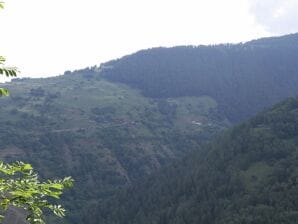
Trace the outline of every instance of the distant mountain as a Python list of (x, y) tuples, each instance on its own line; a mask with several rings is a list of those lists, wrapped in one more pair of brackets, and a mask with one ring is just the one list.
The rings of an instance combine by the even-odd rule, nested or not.
[[(221, 131), (242, 120), (252, 116), (261, 109), (287, 97), (298, 95), (298, 64), (296, 60), (298, 55), (297, 34), (287, 36), (257, 40), (243, 44), (189, 47), (159, 48), (146, 50), (97, 66), (71, 72), (67, 71), (63, 76), (44, 79), (17, 79), (5, 85), (10, 91), (12, 97), (0, 98), (0, 158), (5, 161), (22, 160), (32, 163), (43, 178), (73, 176), (75, 180), (75, 187), (65, 195), (63, 199), (69, 212), (67, 220), (61, 221), (50, 219), (50, 223), (93, 223), (98, 220), (90, 218), (91, 210), (95, 211), (94, 217), (100, 217), (103, 222), (108, 218), (111, 211), (107, 211), (109, 201), (127, 187), (134, 186), (136, 193), (139, 185), (134, 185), (147, 176), (150, 176), (161, 168), (183, 158), (191, 152), (199, 151), (202, 146)], [(115, 203), (115, 212), (121, 207)], [(153, 211), (150, 206), (148, 212)]]
[[(107, 208), (102, 204), (101, 211), (109, 210), (106, 220), (103, 216), (87, 223), (139, 224), (154, 224), (216, 224), (239, 223), (249, 224), (258, 223), (266, 224), (279, 223), (296, 224), (298, 220), (298, 98), (290, 98), (244, 123), (224, 133), (214, 141), (206, 146), (203, 150), (191, 154), (179, 162), (174, 163), (157, 174), (143, 180), (118, 196)], [(98, 214), (99, 209), (89, 215), (94, 218)]]
[(232, 44), (208, 46), (185, 46), (169, 48), (157, 48), (140, 51), (134, 54), (115, 60), (106, 63), (101, 66), (101, 72), (105, 78), (111, 81), (124, 83), (134, 88), (140, 89), (145, 96), (156, 98), (178, 97), (185, 96), (199, 96), (206, 95), (211, 97), (216, 100), (223, 115), (233, 122), (238, 122), (253, 115), (265, 107), (269, 106), (287, 97), (298, 95), (298, 64), (296, 60), (298, 57), (298, 34), (292, 34), (286, 36), (260, 39), (241, 44)]

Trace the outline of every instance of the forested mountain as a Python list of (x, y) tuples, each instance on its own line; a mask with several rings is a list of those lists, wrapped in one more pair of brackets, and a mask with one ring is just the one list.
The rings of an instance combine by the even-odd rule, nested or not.
[[(186, 164), (179, 161), (158, 175), (159, 169), (183, 158), (191, 152), (200, 151), (201, 146), (224, 129), (253, 115), (259, 110), (287, 97), (298, 95), (298, 65), (295, 60), (298, 56), (298, 34), (281, 37), (256, 40), (244, 44), (189, 47), (159, 48), (145, 50), (101, 65), (71, 72), (66, 72), (61, 76), (43, 79), (16, 79), (4, 86), (10, 90), (11, 96), (6, 98), (0, 98), (0, 158), (5, 161), (21, 160), (32, 163), (44, 179), (71, 176), (75, 179), (75, 187), (62, 198), (69, 212), (65, 223), (96, 223), (100, 221), (112, 224), (111, 214), (115, 214), (115, 223), (120, 216), (129, 223), (134, 219), (147, 221), (155, 211), (152, 207), (154, 201), (148, 204), (148, 217), (142, 204), (136, 204), (145, 215), (135, 214), (135, 207), (129, 204), (134, 198), (123, 204), (109, 204), (118, 193), (133, 185), (136, 192), (141, 192), (151, 180), (157, 187), (155, 193), (144, 192), (150, 200), (155, 200), (155, 196), (160, 194), (158, 188), (164, 190), (163, 181), (156, 183), (156, 178), (165, 179), (174, 175), (172, 166), (177, 166), (178, 177), (172, 180), (168, 178), (168, 184), (180, 182), (182, 190), (188, 188), (187, 182), (190, 175), (185, 175), (185, 179), (178, 180), (191, 165), (208, 163), (204, 160), (205, 152), (195, 153), (193, 158), (185, 159)], [(167, 200), (159, 202), (167, 204), (171, 193), (175, 199), (176, 191), (163, 192)], [(220, 181), (211, 175), (201, 177), (207, 181)], [(126, 216), (120, 210), (126, 206), (132, 206)], [(136, 184), (146, 176), (152, 176), (142, 184)], [(125, 200), (126, 195), (120, 195), (119, 201)], [(174, 205), (189, 207), (176, 201)], [(159, 209), (164, 210), (162, 204), (157, 204)], [(50, 218), (51, 223), (61, 222)], [(226, 136), (227, 145), (231, 138)], [(166, 220), (176, 220), (167, 216)], [(264, 132), (260, 131), (260, 140)], [(153, 191), (153, 185), (147, 188)]]
[[(123, 193), (117, 196), (116, 200), (107, 205), (101, 206), (102, 214), (109, 214), (108, 217), (97, 218), (98, 222), (91, 220), (87, 223), (132, 224), (167, 224), (171, 223), (180, 224), (232, 224), (236, 223), (251, 224), (260, 223), (264, 224), (281, 223), (293, 224), (298, 223), (298, 98), (290, 98), (244, 123), (232, 129), (225, 132), (213, 142), (205, 146), (205, 148), (189, 155), (179, 162), (174, 163), (155, 175), (144, 179)], [(94, 213), (90, 213), (90, 217), (96, 217), (100, 208), (96, 208)], [(104, 213), (105, 209), (111, 213)]]
[(266, 106), (269, 106), (289, 96), (294, 96), (298, 94), (298, 64), (295, 59), (298, 58), (298, 34), (293, 34), (287, 36), (261, 39), (241, 44), (231, 44), (208, 46), (189, 47), (157, 48), (148, 50), (144, 50), (117, 60), (111, 61), (102, 65), (102, 70), (103, 76), (109, 80), (127, 84), (132, 87), (140, 89), (144, 95), (149, 97), (160, 98), (188, 96), (199, 96), (206, 95), (212, 97), (217, 101), (222, 113), (231, 121), (237, 122), (255, 114)]
[(124, 85), (115, 84), (98, 78), (98, 74), (91, 68), (64, 74), (64, 76), (44, 79), (29, 79), (15, 80), (6, 86), (10, 91), (11, 96), (6, 98), (0, 98), (0, 158), (8, 162), (18, 160), (30, 162), (45, 179), (72, 176), (75, 180), (75, 187), (64, 196), (64, 203), (69, 213), (67, 219), (70, 223), (82, 223), (81, 218), (89, 213), (89, 208), (107, 199), (120, 189), (133, 183), (138, 179), (153, 172), (170, 161), (196, 149), (213, 135), (230, 124), (218, 114), (216, 102), (208, 96), (196, 97), (183, 97), (163, 99), (153, 99), (144, 97), (136, 91)]

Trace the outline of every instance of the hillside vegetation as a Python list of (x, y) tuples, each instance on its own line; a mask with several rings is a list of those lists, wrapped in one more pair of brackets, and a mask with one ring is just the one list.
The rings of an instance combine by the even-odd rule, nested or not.
[(136, 91), (124, 85), (114, 84), (91, 75), (98, 75), (86, 69), (59, 77), (43, 79), (31, 79), (15, 80), (7, 86), (11, 93), (11, 98), (0, 98), (0, 158), (6, 161), (24, 160), (31, 163), (44, 178), (71, 176), (75, 179), (75, 185), (72, 191), (65, 195), (64, 199), (67, 209), (70, 213), (67, 219), (72, 223), (81, 223), (81, 218), (88, 213), (89, 208), (107, 199), (120, 189), (133, 183), (138, 179), (155, 171), (172, 159), (177, 158), (192, 150), (196, 149), (213, 135), (230, 124), (217, 114), (217, 102), (208, 96), (196, 97), (183, 97), (163, 99), (152, 99), (144, 97)]
[[(111, 212), (106, 220), (102, 217), (97, 218), (100, 222), (87, 221), (93, 223), (135, 224), (139, 223), (146, 224), (166, 224), (170, 223), (181, 224), (234, 224), (239, 223), (248, 224), (263, 223), (261, 224), (278, 223), (296, 224), (298, 220), (298, 115), (298, 98), (291, 98), (260, 114), (250, 120), (224, 133), (214, 141), (206, 146), (203, 150), (191, 154), (184, 159), (169, 166), (157, 174), (145, 179), (118, 196), (115, 201), (111, 202), (107, 210)], [(100, 209), (97, 208), (96, 212), (89, 216), (94, 218)], [(105, 209), (107, 205), (102, 205), (101, 211)]]

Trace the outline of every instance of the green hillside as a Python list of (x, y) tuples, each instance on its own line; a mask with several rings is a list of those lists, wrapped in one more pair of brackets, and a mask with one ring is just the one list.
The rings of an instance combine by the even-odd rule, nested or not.
[(169, 161), (197, 148), (214, 134), (229, 125), (226, 120), (217, 115), (217, 102), (208, 96), (196, 97), (183, 97), (163, 99), (152, 99), (143, 97), (139, 92), (124, 85), (115, 84), (98, 78), (89, 68), (58, 77), (43, 79), (29, 79), (15, 80), (7, 86), (11, 93), (11, 98), (0, 98), (0, 158), (7, 161), (23, 160), (32, 163), (44, 178), (71, 176), (75, 179), (75, 187), (65, 195), (64, 200), (69, 212), (68, 220), (72, 223), (81, 223), (81, 219), (89, 208), (107, 199), (120, 189), (133, 183), (139, 178), (149, 174), (158, 169)]
[(115, 201), (96, 209), (95, 213), (91, 213), (90, 217), (94, 217), (100, 211), (105, 214), (106, 206), (111, 206), (106, 210), (110, 211), (109, 215), (102, 216), (96, 219), (102, 222), (96, 222), (90, 221), (90, 223), (107, 223), (122, 224), (126, 223), (135, 224), (139, 223), (146, 224), (166, 224), (170, 223), (181, 224), (234, 224), (238, 223), (249, 224), (260, 223), (264, 224), (281, 223), (294, 224), (298, 222), (298, 104), (298, 98), (291, 98), (260, 114), (250, 120), (224, 133), (214, 141), (206, 146), (203, 150), (191, 154), (184, 159), (169, 166), (157, 174), (143, 180), (133, 187), (118, 196)]
[[(69, 213), (65, 223), (119, 223), (119, 216), (125, 223), (184, 223), (193, 223), (188, 217), (199, 220), (198, 215), (193, 216), (192, 209), (197, 210), (196, 200), (201, 200), (200, 195), (188, 200), (199, 191), (206, 192), (204, 204), (200, 207), (204, 223), (214, 223), (213, 215), (223, 207), (232, 214), (236, 214), (232, 208), (228, 207), (232, 196), (242, 194), (243, 190), (256, 192), (256, 196), (261, 195), (258, 187), (267, 184), (267, 176), (272, 174), (275, 159), (279, 160), (279, 156), (285, 156), (275, 144), (275, 139), (279, 139), (278, 132), (290, 126), (284, 121), (273, 131), (271, 122), (254, 127), (252, 121), (235, 129), (201, 152), (201, 147), (220, 132), (234, 124), (252, 116), (260, 110), (288, 97), (298, 95), (298, 33), (287, 36), (261, 39), (242, 44), (206, 46), (185, 46), (170, 48), (157, 48), (145, 50), (96, 66), (72, 72), (68, 71), (58, 77), (42, 79), (15, 79), (11, 83), (3, 84), (11, 93), (10, 97), (0, 98), (0, 158), (7, 162), (17, 160), (30, 161), (44, 179), (71, 176), (75, 179), (75, 187), (62, 198)], [(242, 140), (249, 143), (249, 149), (253, 152), (262, 146), (269, 150), (275, 147), (273, 151), (246, 155), (239, 153), (238, 163), (226, 156), (225, 149), (219, 154), (219, 149), (236, 147), (241, 149)], [(137, 194), (128, 200), (119, 192), (132, 187)], [(245, 208), (239, 212), (238, 218), (244, 216), (243, 210), (251, 212), (250, 202), (239, 200)], [(232, 166), (233, 174), (224, 175), (227, 171), (226, 162)], [(213, 188), (208, 186), (204, 187), (202, 183), (215, 184)], [(167, 170), (159, 174), (160, 168), (168, 166)], [(293, 150), (286, 140), (286, 150)], [(139, 197), (140, 203), (134, 203), (135, 197)], [(215, 187), (224, 184), (223, 188), (219, 190)], [(250, 134), (251, 138), (238, 137)], [(205, 158), (210, 158), (210, 171), (208, 163)], [(50, 217), (52, 223), (60, 223)], [(165, 183), (170, 190), (164, 189)], [(269, 160), (262, 158), (266, 154)], [(161, 222), (161, 216), (167, 221)], [(295, 140), (291, 141), (295, 148)]]

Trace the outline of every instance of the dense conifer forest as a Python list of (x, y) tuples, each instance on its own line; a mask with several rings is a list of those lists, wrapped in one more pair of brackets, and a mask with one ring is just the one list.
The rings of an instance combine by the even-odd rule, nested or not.
[(199, 96), (206, 95), (212, 97), (217, 101), (221, 111), (230, 121), (238, 122), (248, 117), (253, 115), (265, 107), (277, 102), (288, 96), (294, 96), (298, 94), (298, 89), (296, 88), (298, 81), (298, 65), (295, 60), (298, 56), (298, 33), (286, 36), (273, 38), (267, 38), (239, 44), (228, 44), (208, 46), (184, 46), (169, 48), (156, 48), (149, 50), (144, 50), (117, 60), (111, 61), (102, 65), (103, 75), (109, 80), (127, 84), (132, 87), (140, 89), (145, 96), (156, 98), (162, 98), (186, 96)]
[(295, 224), (298, 220), (298, 98), (291, 98), (283, 102), (247, 121), (225, 132), (201, 150), (187, 155), (184, 159), (174, 163), (163, 169), (158, 173), (142, 180), (115, 198), (109, 205), (103, 205), (96, 209), (90, 216), (95, 218), (101, 208), (104, 214), (109, 214), (106, 220), (103, 216), (96, 219), (101, 221), (93, 222), (89, 219), (87, 223), (94, 223), (135, 224), (139, 223), (148, 224), (154, 223), (163, 224), (173, 223), (178, 224), (189, 224), (193, 223), (212, 224), (243, 223), (247, 224), (260, 223), (264, 224), (275, 223), (282, 223)]

